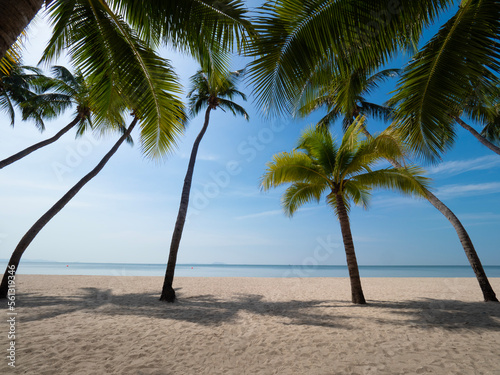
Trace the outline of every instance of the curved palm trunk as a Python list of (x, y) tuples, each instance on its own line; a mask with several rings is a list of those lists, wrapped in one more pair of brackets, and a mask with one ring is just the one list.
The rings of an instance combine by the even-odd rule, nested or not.
[(45, 0), (0, 0), (0, 59), (4, 57), (6, 52), (12, 45), (41, 8)]
[(1, 169), (21, 159), (35, 151), (56, 141), (63, 135), (75, 126), (77, 125), (80, 120), (80, 116), (77, 116), (72, 122), (62, 129), (56, 134), (50, 138), (35, 144), (1, 161), (0, 162), (0, 169)]
[(159, 301), (174, 302), (176, 297), (175, 292), (172, 286), (173, 282), (177, 256), (184, 226), (187, 214), (193, 173), (198, 149), (200, 143), (207, 129), (209, 122), (209, 118), (211, 107), (209, 106), (206, 111), (204, 124), (193, 145), (187, 171), (184, 182), (178, 214), (172, 237), (170, 250), (164, 282), (160, 299)]
[(93, 178), (98, 174), (130, 134), (138, 121), (136, 117), (132, 122), (127, 130), (119, 139), (108, 153), (103, 158), (96, 167), (76, 184), (33, 225), (23, 237), (12, 254), (2, 280), (0, 287), (0, 298), (6, 298), (8, 291), (8, 281), (9, 275), (14, 275), (20, 260), (25, 250), (43, 228), (56, 214), (60, 212), (71, 199)]
[(358, 266), (350, 226), (348, 215), (342, 197), (336, 193), (337, 211), (340, 223), (344, 246), (345, 248), (347, 264), (349, 272), (351, 288), (352, 300), (353, 304), (366, 304), (366, 303), (362, 289)]
[[(458, 236), (470, 264), (475, 274), (483, 294), (484, 300), (487, 302), (499, 302), (492, 288), (486, 275), (483, 267), (472, 242), (466, 230), (460, 221), (452, 211), (441, 201), (433, 194), (430, 191), (426, 190), (426, 197), (429, 202), (446, 217), (455, 230)], [(394, 160), (387, 160), (396, 168), (402, 168), (401, 164)], [(369, 138), (373, 138), (370, 134), (363, 125), (363, 128)]]
[(454, 119), (461, 126), (465, 129), (469, 131), (479, 142), (494, 152), (500, 155), (500, 148), (495, 145), (489, 141), (479, 133), (473, 128), (466, 123), (457, 116), (455, 116)]

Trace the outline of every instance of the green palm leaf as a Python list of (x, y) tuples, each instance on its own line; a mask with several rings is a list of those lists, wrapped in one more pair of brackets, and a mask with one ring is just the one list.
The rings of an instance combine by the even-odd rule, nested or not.
[(498, 40), (500, 33), (500, 3), (494, 0), (476, 1), (469, 0), (462, 2), (459, 10), (439, 31), (406, 68), (391, 103), (397, 107), (394, 123), (417, 154), (434, 161), (442, 152), (451, 147), (455, 139), (454, 116), (459, 116), (474, 88), (479, 87), (486, 92), (492, 92), (498, 80), (493, 73), (500, 73), (500, 47)]
[(451, 0), (438, 1), (434, 0), (412, 1), (397, 3), (385, 0), (373, 2), (358, 0), (341, 1), (321, 0), (279, 0), (267, 2), (260, 10), (254, 22), (260, 37), (249, 50), (249, 55), (257, 58), (250, 65), (251, 80), (254, 85), (256, 94), (256, 102), (266, 114), (272, 115), (294, 110), (295, 99), (300, 96), (310, 74), (329, 56), (334, 55), (347, 66), (356, 69), (360, 67), (373, 68), (387, 62), (390, 57), (400, 51), (401, 46), (408, 47), (412, 46), (421, 34), (422, 28), (434, 20), (440, 11), (451, 4)]
[(45, 62), (61, 53), (63, 48), (67, 48), (74, 63), (91, 82), (90, 91), (96, 126), (106, 123), (110, 112), (116, 111), (116, 119), (126, 106), (140, 119), (141, 131), (141, 143), (143, 151), (149, 157), (158, 158), (171, 150), (178, 135), (182, 132), (185, 119), (182, 103), (178, 97), (181, 91), (179, 82), (168, 61), (159, 57), (139, 39), (132, 29), (102, 1), (95, 0), (65, 1), (60, 0), (53, 3), (50, 8), (51, 19), (54, 24), (54, 32), (44, 55)]

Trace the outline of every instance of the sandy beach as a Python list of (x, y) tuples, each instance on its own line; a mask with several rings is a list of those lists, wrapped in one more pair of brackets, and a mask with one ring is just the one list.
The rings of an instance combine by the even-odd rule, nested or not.
[[(16, 369), (11, 368), (4, 354), (0, 368), (0, 373), (34, 374), (312, 374), (500, 374), (500, 304), (482, 302), (481, 293), (475, 279), (459, 278), (366, 278), (362, 280), (368, 306), (357, 306), (350, 304), (349, 281), (341, 278), (176, 278), (176, 287), (179, 300), (175, 305), (158, 302), (162, 277), (52, 276), (19, 275), (16, 281)], [(1, 347), (5, 354), (9, 349), (7, 303), (2, 301)], [(500, 292), (500, 279), (491, 279), (493, 288)]]

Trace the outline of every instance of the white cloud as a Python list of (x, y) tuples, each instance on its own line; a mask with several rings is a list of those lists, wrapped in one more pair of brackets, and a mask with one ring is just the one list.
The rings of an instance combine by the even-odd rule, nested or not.
[[(271, 216), (284, 215), (284, 211), (281, 209), (277, 210), (273, 210), (265, 211), (257, 213), (246, 215), (235, 217), (236, 220), (240, 220), (257, 218)], [(308, 207), (304, 208), (301, 208), (297, 213), (309, 211), (318, 209), (318, 207)]]
[(484, 170), (494, 168), (500, 166), (500, 158), (495, 155), (488, 155), (490, 156), (481, 157), (473, 159), (466, 160), (450, 161), (442, 163), (433, 167), (428, 168), (428, 175), (438, 174), (455, 175), (475, 170)]
[(435, 195), (442, 199), (469, 196), (488, 194), (500, 192), (500, 182), (491, 182), (493, 183), (472, 184), (462, 185), (458, 184), (450, 185), (445, 185), (438, 188)]
[(283, 210), (279, 209), (281, 210), (274, 210), (266, 211), (258, 213), (251, 214), (247, 215), (239, 216), (234, 219), (238, 220), (249, 219), (264, 217), (270, 216), (283, 215)]

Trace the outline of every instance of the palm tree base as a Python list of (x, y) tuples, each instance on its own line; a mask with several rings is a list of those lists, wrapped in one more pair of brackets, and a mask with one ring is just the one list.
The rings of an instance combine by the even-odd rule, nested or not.
[(163, 288), (162, 293), (160, 297), (160, 301), (163, 301), (171, 303), (175, 302), (176, 298), (176, 295), (174, 289), (170, 286)]
[(353, 294), (352, 299), (352, 303), (357, 304), (367, 304), (365, 299), (363, 295), (359, 296), (354, 296)]
[(499, 302), (499, 301), (495, 295), (493, 293), (493, 296), (485, 296), (485, 297), (484, 301), (487, 302)]

